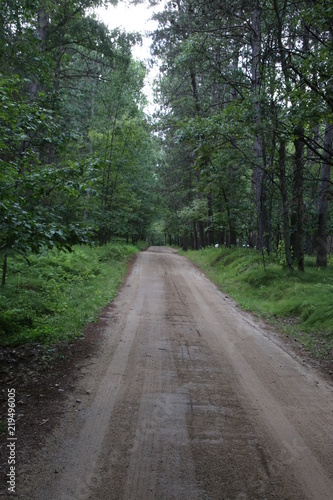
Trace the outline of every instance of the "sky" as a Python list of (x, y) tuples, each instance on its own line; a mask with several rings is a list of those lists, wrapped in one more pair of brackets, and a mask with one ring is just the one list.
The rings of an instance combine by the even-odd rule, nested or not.
[[(107, 25), (110, 29), (121, 28), (128, 32), (136, 31), (141, 33), (143, 37), (143, 43), (141, 47), (137, 45), (133, 49), (133, 56), (145, 62), (149, 59), (150, 55), (149, 47), (151, 41), (147, 33), (157, 28), (157, 22), (150, 19), (154, 11), (149, 6), (147, 1), (134, 6), (123, 0), (120, 0), (117, 6), (110, 5), (106, 8), (99, 8), (94, 10), (99, 19)], [(148, 99), (149, 103), (146, 111), (150, 113), (154, 112), (152, 89), (152, 81), (159, 71), (157, 66), (149, 70), (149, 74), (146, 78), (146, 84), (143, 90)], [(163, 2), (160, 3), (159, 9), (163, 8)]]

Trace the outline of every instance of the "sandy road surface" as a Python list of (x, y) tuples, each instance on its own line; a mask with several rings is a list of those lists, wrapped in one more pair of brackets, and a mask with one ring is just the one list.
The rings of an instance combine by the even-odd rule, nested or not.
[(60, 425), (50, 437), (46, 446), (22, 475), (19, 497), (27, 499), (92, 499), (96, 500), (203, 499), (292, 499), (331, 500), (333, 496), (333, 390), (328, 383), (283, 350), (273, 338), (244, 314), (190, 263), (169, 249), (153, 247), (139, 255), (126, 284), (118, 295), (107, 321), (102, 351), (85, 366), (83, 375), (68, 402), (67, 411)]

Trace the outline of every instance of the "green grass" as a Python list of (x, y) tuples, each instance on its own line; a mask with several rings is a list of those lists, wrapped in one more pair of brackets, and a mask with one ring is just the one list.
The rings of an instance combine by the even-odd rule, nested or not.
[(19, 258), (10, 259), (8, 277), (5, 286), (0, 287), (0, 345), (17, 345), (28, 342), (37, 342), (45, 344), (72, 339), (82, 335), (84, 325), (97, 319), (101, 308), (109, 303), (114, 297), (127, 272), (127, 263), (139, 250), (139, 246), (127, 245), (122, 242), (117, 242), (101, 247), (76, 246), (71, 253), (53, 251), (44, 256), (32, 256), (30, 268)]
[(258, 251), (247, 249), (209, 248), (198, 251), (181, 252), (205, 271), (211, 280), (238, 302), (243, 309), (250, 311), (268, 320), (293, 337), (297, 339), (318, 357), (329, 358), (333, 356), (333, 270), (331, 266), (326, 269), (316, 269), (314, 258), (306, 257), (306, 271), (302, 273), (295, 271), (289, 271), (281, 267), (274, 257), (266, 257), (266, 269), (264, 269), (262, 258)]

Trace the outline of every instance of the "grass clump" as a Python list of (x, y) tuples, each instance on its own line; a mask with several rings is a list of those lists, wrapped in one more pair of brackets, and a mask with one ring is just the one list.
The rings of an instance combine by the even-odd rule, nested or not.
[(139, 247), (119, 242), (115, 242), (101, 247), (76, 246), (71, 253), (54, 251), (42, 256), (31, 256), (29, 268), (18, 258), (11, 260), (11, 265), (6, 284), (0, 291), (0, 345), (4, 346), (17, 345), (28, 342), (50, 343), (72, 339), (81, 335), (84, 325), (97, 319), (100, 310), (113, 299), (126, 274), (128, 261), (139, 251)]
[(282, 267), (274, 256), (265, 256), (265, 269), (262, 257), (257, 251), (243, 248), (219, 248), (209, 247), (198, 251), (181, 252), (205, 271), (209, 278), (239, 303), (241, 307), (263, 317), (276, 324), (289, 335), (297, 339), (317, 356), (325, 358), (332, 357), (333, 351), (333, 271), (331, 267), (320, 269), (315, 266), (315, 258), (306, 257), (306, 271), (302, 273), (298, 271), (290, 271)]

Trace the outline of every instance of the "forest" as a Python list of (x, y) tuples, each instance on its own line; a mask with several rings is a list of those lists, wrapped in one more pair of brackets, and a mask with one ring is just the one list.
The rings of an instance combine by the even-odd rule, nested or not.
[(144, 113), (144, 96), (142, 92), (145, 75), (144, 65), (132, 58), (131, 49), (140, 35), (116, 31), (112, 32), (91, 13), (91, 9), (102, 2), (91, 0), (55, 1), (9, 0), (0, 4), (0, 100), (0, 248), (3, 263), (2, 284), (6, 281), (7, 262), (10, 255), (19, 254), (28, 260), (30, 254), (39, 254), (51, 249), (69, 249), (75, 244), (90, 243), (107, 244), (114, 235), (134, 242), (144, 240), (154, 212), (154, 175), (156, 149), (149, 119)]
[(332, 46), (333, 6), (332, 0), (277, 0), (229, 1), (192, 0), (168, 2), (164, 12), (156, 15), (160, 26), (153, 35), (152, 53), (161, 60), (161, 71), (156, 90), (161, 109), (158, 125), (164, 147), (161, 162), (158, 167), (159, 183), (166, 200), (166, 231), (186, 248), (198, 249), (214, 243), (251, 246), (268, 253), (283, 248), (287, 267), (304, 270), (304, 253), (315, 254), (318, 266), (326, 266), (332, 230), (330, 167), (332, 162), (333, 112), (332, 74), (333, 70)]
[[(163, 498), (333, 499), (333, 431), (333, 186), (331, 176), (333, 152), (333, 0), (0, 0), (0, 472), (1, 484), (22, 498), (164, 499)], [(100, 10), (119, 5), (145, 5), (156, 25), (149, 33), (134, 31), (110, 27)], [(139, 45), (150, 39), (150, 49), (145, 61), (135, 57)], [(154, 71), (153, 106), (146, 88)]]
[[(132, 49), (141, 39), (140, 33), (128, 33), (120, 29), (110, 30), (94, 13), (94, 8), (116, 2), (93, 0), (2, 0), (0, 7), (0, 249), (3, 294), (11, 271), (15, 274), (34, 263), (38, 266), (36, 258), (86, 245), (96, 248), (105, 247), (116, 240), (140, 246), (142, 242), (182, 246), (184, 251), (216, 246), (253, 248), (262, 257), (278, 255), (283, 268), (304, 272), (307, 254), (314, 258), (318, 269), (329, 266), (333, 235), (331, 178), (333, 127), (333, 4), (332, 0), (177, 0), (165, 2), (164, 9), (152, 15), (158, 25), (152, 36), (150, 63), (159, 65), (159, 74), (154, 84), (156, 111), (152, 117), (147, 114), (143, 89), (148, 66), (132, 57)], [(16, 284), (11, 292), (12, 305), (20, 285)], [(152, 6), (159, 4), (157, 0), (149, 0)]]
[(91, 8), (100, 4), (98, 0), (45, 1), (35, 0), (3, 1), (0, 12), (1, 138), (0, 248), (3, 255), (3, 283), (5, 279), (6, 258), (9, 252), (36, 253), (52, 247), (69, 247), (75, 243), (94, 241), (105, 245), (114, 234), (137, 240), (146, 238), (148, 229), (156, 216), (163, 218), (162, 232), (168, 235), (170, 241), (197, 249), (213, 243), (248, 245), (269, 252), (283, 245), (288, 267), (304, 268), (304, 252), (317, 254), (317, 266), (325, 266), (330, 245), (331, 217), (330, 213), (333, 122), (332, 113), (332, 39), (333, 3), (327, 0), (294, 2), (286, 0), (240, 1), (186, 0), (166, 3), (164, 11), (155, 15), (159, 28), (153, 33), (152, 56), (160, 61), (160, 74), (155, 90), (160, 110), (153, 123), (144, 113), (143, 85), (145, 73), (144, 65), (132, 58), (131, 49), (140, 35), (110, 30), (91, 13)]

